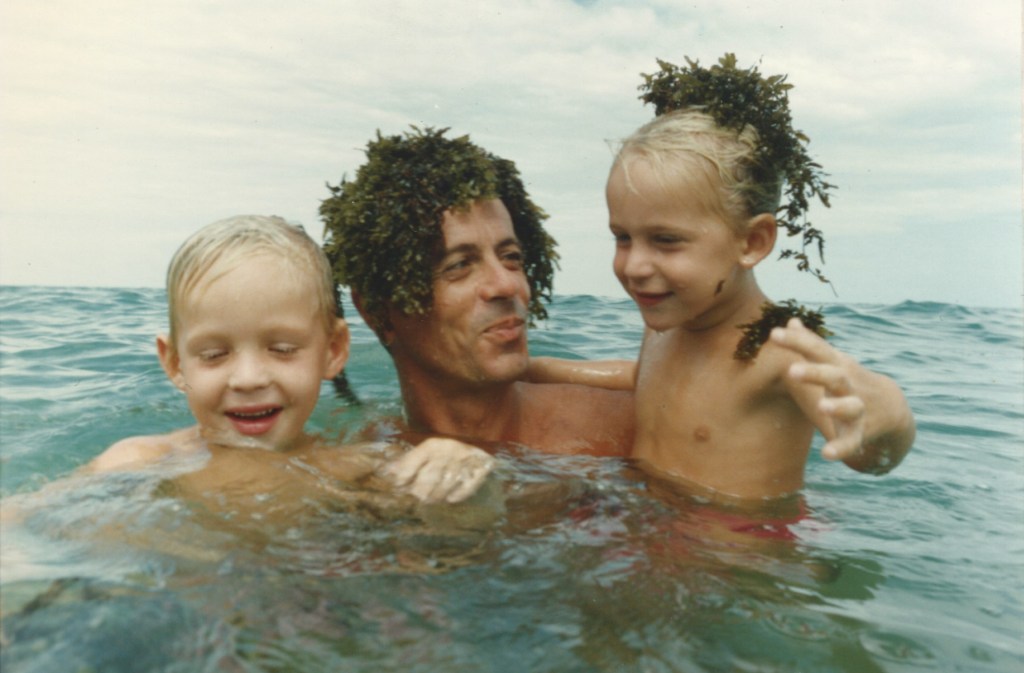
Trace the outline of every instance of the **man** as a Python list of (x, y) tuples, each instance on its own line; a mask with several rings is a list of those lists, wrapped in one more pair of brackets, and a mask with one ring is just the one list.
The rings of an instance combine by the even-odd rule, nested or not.
[[(569, 384), (534, 384), (523, 381), (529, 361), (526, 329), (532, 319), (545, 319), (557, 257), (553, 240), (541, 226), (546, 216), (528, 197), (514, 165), (479, 148), (466, 137), (446, 138), (444, 130), (414, 129), (403, 136), (378, 136), (367, 147), (367, 160), (352, 181), (343, 180), (320, 206), (327, 234), (325, 248), (339, 282), (350, 287), (357, 309), (394, 359), (410, 429), (471, 439), (476, 442), (517, 442), (546, 452), (628, 456), (634, 427), (632, 394)], [(802, 380), (826, 387), (841, 405), (855, 392), (850, 408), (851, 426), (865, 438), (865, 458), (853, 467), (863, 471), (886, 472), (900, 462), (913, 440), (913, 419), (900, 391), (889, 379), (870, 372), (814, 336), (793, 334), (789, 344), (815, 364), (808, 365)]]
[(554, 242), (540, 224), (546, 216), (527, 196), (515, 166), (478, 148), (466, 138), (446, 138), (444, 130), (425, 129), (393, 137), (379, 137), (367, 147), (368, 160), (353, 181), (343, 181), (320, 207), (328, 235), (324, 246), (339, 281), (350, 287), (355, 305), (394, 360), (410, 430), (473, 438), (478, 442), (517, 442), (546, 452), (627, 455), (633, 432), (632, 394), (572, 385), (541, 385), (520, 381), (528, 366), (527, 327), (532, 320), (546, 318), (544, 300), (550, 299), (555, 261)]

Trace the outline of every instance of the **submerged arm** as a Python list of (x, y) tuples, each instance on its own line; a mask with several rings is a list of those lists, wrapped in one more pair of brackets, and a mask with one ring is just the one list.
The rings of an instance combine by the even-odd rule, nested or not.
[(787, 374), (790, 385), (820, 387), (825, 393), (818, 399), (816, 412), (826, 420), (818, 425), (827, 441), (821, 452), (829, 460), (841, 460), (855, 470), (882, 475), (897, 466), (910, 450), (916, 433), (913, 415), (899, 386), (890, 378), (870, 371), (808, 330), (797, 320), (791, 320), (786, 327), (772, 330), (771, 341), (802, 355), (806, 361), (792, 365)]
[(534, 383), (565, 383), (586, 385), (613, 390), (634, 390), (637, 362), (625, 360), (599, 360), (592, 361), (572, 360), (549, 357), (531, 357), (527, 377), (528, 381)]

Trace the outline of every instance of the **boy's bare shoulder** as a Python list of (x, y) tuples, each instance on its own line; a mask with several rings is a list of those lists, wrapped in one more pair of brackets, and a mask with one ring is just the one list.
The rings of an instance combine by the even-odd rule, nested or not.
[(190, 446), (198, 447), (195, 428), (188, 428), (165, 434), (129, 437), (115, 443), (85, 466), (84, 471), (88, 473), (98, 473), (139, 469), (160, 461), (175, 452), (187, 451)]

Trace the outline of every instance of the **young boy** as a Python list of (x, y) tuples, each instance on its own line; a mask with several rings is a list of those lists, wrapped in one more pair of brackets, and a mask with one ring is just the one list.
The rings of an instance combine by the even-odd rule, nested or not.
[[(899, 419), (900, 434), (865, 449), (864, 404), (854, 384), (866, 382), (874, 402), (905, 410), (900, 390), (889, 380), (858, 368), (796, 322), (779, 331), (751, 358), (738, 351), (743, 326), (757, 325), (767, 335), (762, 313), (767, 301), (755, 278), (753, 268), (775, 248), (780, 185), (795, 178), (772, 163), (759, 130), (749, 122), (736, 129), (705, 110), (723, 108), (722, 101), (705, 100), (703, 105), (665, 111), (625, 140), (612, 166), (606, 189), (610, 228), (615, 240), (614, 273), (638, 306), (646, 326), (638, 363), (576, 363), (536, 357), (531, 363), (531, 381), (567, 381), (635, 390), (637, 431), (632, 455), (654, 470), (742, 499), (778, 497), (802, 487), (804, 467), (815, 427), (830, 441), (823, 450), (826, 457), (845, 460), (857, 469), (886, 471), (900, 461), (913, 435), (911, 419)], [(752, 71), (700, 70), (700, 78), (696, 63), (691, 71), (665, 71), (693, 89), (716, 77), (749, 77)], [(728, 87), (708, 87), (707, 98)]]
[(133, 470), (158, 464), (192, 466), (174, 479), (178, 491), (203, 496), (220, 493), (269, 494), (286, 503), (345, 496), (345, 485), (357, 484), (404, 490), (425, 502), (465, 500), (483, 484), (494, 460), (480, 449), (449, 439), (431, 438), (404, 454), (395, 447), (369, 446), (329, 447), (303, 429), (318, 400), (322, 380), (331, 380), (344, 367), (350, 347), (346, 322), (337, 316), (333, 280), (324, 252), (303, 230), (277, 217), (239, 216), (208, 225), (190, 237), (174, 255), (167, 274), (169, 333), (157, 338), (158, 359), (169, 378), (185, 395), (197, 425), (162, 435), (133, 437), (117, 442), (85, 467), (87, 472)]

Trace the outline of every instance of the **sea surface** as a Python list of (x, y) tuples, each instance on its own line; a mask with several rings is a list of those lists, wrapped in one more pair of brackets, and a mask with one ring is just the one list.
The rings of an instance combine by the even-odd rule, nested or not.
[[(178, 496), (161, 473), (85, 477), (73, 473), (114, 441), (130, 435), (164, 432), (192, 423), (182, 396), (167, 382), (156, 360), (154, 335), (165, 329), (164, 294), (161, 290), (3, 287), (0, 291), (0, 500), (4, 513), (0, 538), (0, 669), (5, 673), (84, 671), (232, 671), (570, 672), (601, 671), (1012, 672), (1024, 670), (1024, 358), (1021, 311), (909, 302), (891, 306), (835, 304), (823, 307), (837, 346), (902, 384), (916, 416), (919, 436), (909, 457), (889, 476), (866, 476), (819, 458), (816, 438), (802, 495), (756, 514), (728, 511), (648, 478), (622, 459), (548, 456), (512, 447), (500, 450), (496, 480), (512, 497), (496, 520), (469, 523), (443, 512), (391, 517), (353, 506), (312, 507), (284, 521), (261, 518), (263, 510), (206, 509)], [(634, 357), (642, 325), (631, 302), (586, 296), (556, 297), (549, 321), (531, 332), (533, 353), (585, 358)], [(362, 405), (348, 408), (326, 386), (311, 427), (331, 437), (349, 437), (363, 424), (400, 413), (397, 383), (387, 355), (357, 318), (353, 319), (354, 347), (348, 372)], [(741, 532), (729, 524), (741, 515), (758, 524)], [(264, 493), (259, 504), (271, 507), (276, 494)]]

